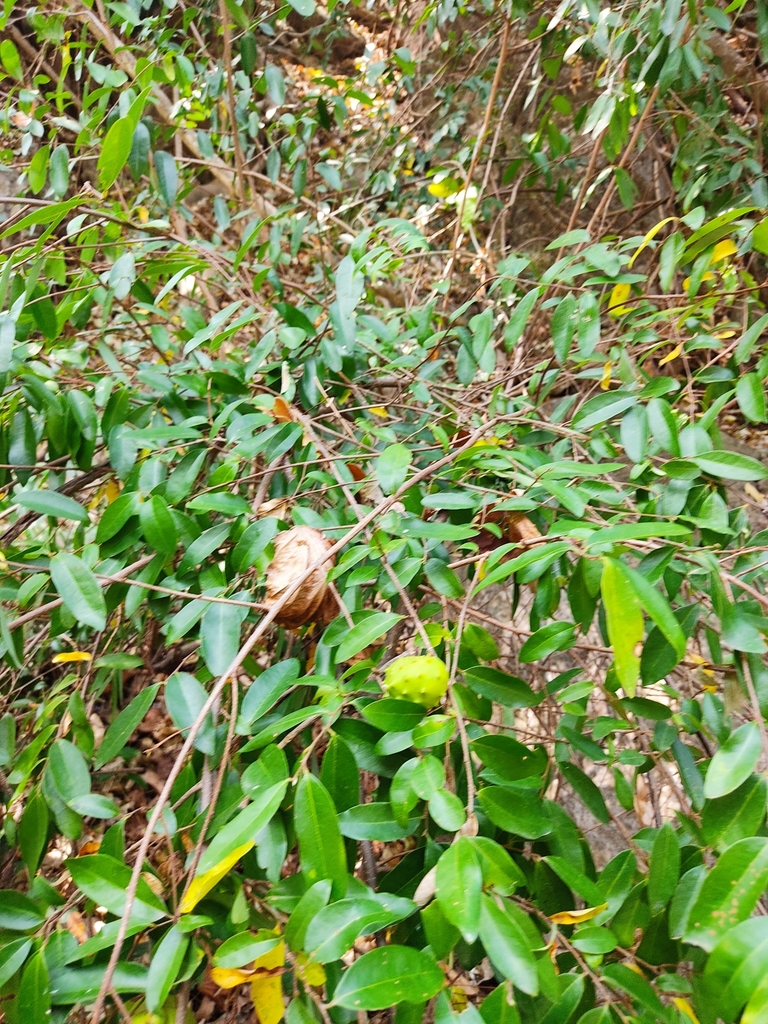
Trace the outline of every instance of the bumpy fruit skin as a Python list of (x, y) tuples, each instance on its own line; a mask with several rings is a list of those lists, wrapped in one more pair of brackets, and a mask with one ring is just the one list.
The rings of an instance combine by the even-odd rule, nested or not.
[(434, 656), (421, 656), (413, 655), (401, 657), (388, 665), (385, 672), (383, 687), (388, 696), (420, 704), (429, 710), (441, 701), (446, 692), (449, 679), (449, 672), (443, 661)]

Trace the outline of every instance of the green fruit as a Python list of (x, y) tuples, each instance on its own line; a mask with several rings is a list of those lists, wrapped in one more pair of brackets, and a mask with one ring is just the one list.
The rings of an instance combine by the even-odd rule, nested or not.
[(420, 704), (429, 709), (439, 703), (445, 695), (449, 679), (449, 672), (443, 661), (434, 656), (414, 656), (402, 656), (388, 665), (385, 672), (383, 687), (388, 696)]

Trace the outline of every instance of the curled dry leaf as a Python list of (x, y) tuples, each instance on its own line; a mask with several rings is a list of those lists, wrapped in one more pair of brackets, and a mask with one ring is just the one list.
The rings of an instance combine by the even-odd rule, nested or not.
[[(272, 605), (281, 599), (299, 577), (333, 545), (316, 529), (304, 526), (298, 526), (277, 535), (274, 541), (274, 557), (267, 572), (266, 591), (266, 604)], [(325, 624), (336, 614), (336, 601), (326, 581), (327, 572), (334, 559), (330, 560), (314, 569), (298, 590), (282, 607), (275, 620), (280, 625), (291, 629), (315, 621)]]

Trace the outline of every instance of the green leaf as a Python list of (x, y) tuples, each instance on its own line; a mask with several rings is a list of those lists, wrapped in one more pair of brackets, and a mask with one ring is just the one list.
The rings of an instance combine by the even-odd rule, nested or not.
[(616, 675), (628, 696), (634, 696), (641, 662), (634, 649), (643, 637), (643, 617), (640, 602), (622, 563), (610, 558), (602, 558), (603, 572), (601, 582), (601, 591), (606, 615), (608, 636), (613, 649)]
[(264, 70), (267, 92), (269, 97), (274, 105), (279, 107), (285, 102), (285, 83), (281, 70), (275, 65), (268, 63)]
[(338, 815), (338, 826), (343, 836), (359, 840), (367, 839), (388, 842), (405, 838), (415, 832), (421, 821), (420, 817), (408, 818), (405, 824), (400, 824), (389, 802), (356, 805)]
[(637, 395), (619, 390), (598, 395), (587, 400), (574, 416), (572, 422), (573, 430), (586, 431), (619, 415), (637, 403)]
[(548, 757), (545, 749), (541, 746), (531, 749), (510, 736), (501, 734), (485, 734), (472, 741), (472, 750), (491, 771), (506, 782), (518, 782), (523, 779), (538, 777), (543, 781), (548, 765)]
[(433, 958), (425, 952), (399, 945), (391, 945), (372, 950), (355, 961), (343, 975), (335, 990), (331, 1006), (340, 1006), (355, 1010), (371, 1010), (386, 1009), (403, 1002), (422, 1003), (436, 995), (445, 984), (445, 977)]
[(485, 787), (478, 793), (478, 799), (483, 811), (493, 824), (506, 831), (527, 839), (538, 839), (552, 832), (552, 824), (544, 804), (538, 794), (523, 789), (515, 790), (499, 787)]
[[(257, 933), (247, 931), (238, 933), (225, 940), (218, 948), (212, 958), (214, 966), (225, 968), (238, 968), (250, 963), (259, 957), (272, 950), (282, 941), (280, 937), (263, 930)], [(291, 945), (295, 949), (302, 948)]]
[(145, 716), (154, 701), (160, 686), (159, 682), (142, 690), (117, 716), (109, 726), (94, 758), (94, 769), (97, 770), (118, 755)]
[(195, 877), (199, 877), (214, 869), (236, 850), (254, 840), (271, 819), (281, 804), (287, 788), (287, 780), (261, 790), (249, 805), (217, 832), (212, 841), (201, 857)]
[(322, 759), (320, 779), (332, 798), (337, 811), (342, 812), (354, 806), (359, 798), (359, 787), (356, 762), (348, 743), (340, 735), (333, 735)]
[(215, 676), (223, 674), (237, 655), (240, 645), (240, 637), (242, 624), (248, 613), (248, 609), (237, 605), (231, 605), (218, 602), (211, 602), (203, 614), (200, 625), (201, 653), (210, 672)]
[[(195, 677), (186, 672), (175, 672), (168, 679), (165, 686), (165, 700), (168, 711), (175, 725), (182, 730), (187, 730), (195, 721), (208, 699), (208, 693)], [(205, 754), (212, 755), (215, 751), (215, 736), (212, 717), (209, 711), (195, 738), (194, 746)]]
[(436, 822), (439, 827), (447, 832), (455, 832), (462, 828), (467, 819), (463, 803), (457, 795), (441, 788), (429, 798), (428, 807), (431, 818)]
[(576, 641), (575, 626), (570, 623), (556, 621), (542, 627), (526, 640), (521, 648), (518, 656), (520, 661), (524, 663), (530, 663), (541, 660), (558, 651), (566, 650), (573, 646)]
[(768, 479), (768, 469), (759, 461), (750, 457), (734, 452), (716, 450), (689, 457), (689, 460), (710, 476), (731, 480), (751, 481)]
[(190, 942), (190, 936), (180, 929), (178, 924), (171, 926), (153, 952), (146, 983), (146, 1005), (150, 1013), (158, 1013), (165, 1002), (180, 971)]
[(15, 1010), (19, 1015), (18, 1019), (33, 1024), (46, 1024), (50, 1018), (51, 996), (51, 988), (49, 974), (44, 955), (42, 950), (32, 956), (26, 964), (23, 971), (17, 997)]
[(69, 152), (66, 145), (59, 145), (52, 151), (49, 164), (49, 176), (51, 186), (58, 199), (62, 199), (69, 186)]
[(564, 363), (570, 350), (576, 326), (577, 316), (575, 299), (572, 293), (568, 293), (559, 302), (552, 316), (551, 328), (553, 347), (556, 357), (560, 363)]
[(737, 728), (719, 748), (709, 764), (704, 783), (704, 794), (707, 800), (725, 796), (735, 790), (747, 779), (754, 769), (760, 756), (762, 747), (759, 728), (755, 722), (748, 722)]
[(47, 845), (49, 818), (47, 803), (38, 790), (35, 790), (27, 800), (18, 830), (19, 847), (30, 878), (34, 878), (43, 853)]
[(724, 852), (713, 869), (706, 877), (689, 914), (684, 936), (684, 940), (711, 952), (722, 936), (731, 928), (748, 917), (752, 912), (768, 881), (768, 838), (754, 837), (739, 841)]
[(739, 407), (745, 418), (752, 422), (761, 423), (766, 422), (766, 398), (763, 383), (759, 375), (753, 372), (749, 372), (739, 377), (736, 384), (736, 394)]
[(149, 546), (159, 553), (168, 556), (173, 554), (178, 543), (178, 533), (173, 519), (164, 498), (158, 495), (154, 495), (149, 499), (141, 503), (139, 507), (139, 517), (143, 534)]
[[(66, 863), (75, 885), (88, 897), (106, 908), (110, 913), (121, 916), (125, 913), (126, 891), (130, 882), (131, 868), (107, 855), (95, 854), (71, 858)], [(131, 913), (131, 922), (148, 924), (156, 922), (167, 914), (164, 904), (154, 893), (144, 879), (140, 879)]]
[(464, 593), (464, 587), (455, 572), (443, 561), (437, 558), (429, 558), (426, 563), (424, 569), (428, 582), (438, 594), (447, 597), (457, 599), (462, 597)]
[(353, 613), (353, 620), (357, 619), (356, 624), (344, 636), (336, 651), (336, 663), (347, 661), (363, 650), (389, 631), (404, 616), (389, 612), (372, 612)]
[(292, 950), (299, 951), (304, 948), (305, 938), (309, 925), (321, 908), (327, 905), (331, 896), (332, 882), (328, 879), (322, 879), (310, 887), (302, 896), (296, 905), (289, 919), (284, 932), (285, 941)]
[(0, 766), (8, 765), (12, 763), (15, 755), (16, 733), (16, 728), (14, 716), (9, 712), (0, 717)]
[(707, 962), (702, 979), (703, 993), (711, 1005), (714, 1016), (727, 1022), (733, 1021), (768, 975), (768, 918), (762, 916), (740, 923), (726, 933), (715, 946)]
[(588, 548), (597, 544), (620, 543), (632, 540), (688, 536), (692, 533), (690, 527), (676, 523), (660, 521), (655, 523), (651, 522), (644, 522), (607, 527), (596, 530), (590, 534), (586, 541)]
[(161, 196), (168, 207), (173, 207), (178, 189), (178, 171), (174, 157), (168, 152), (161, 150), (156, 150), (153, 157), (158, 186)]
[(739, 787), (724, 797), (706, 801), (701, 813), (702, 825), (702, 835), (706, 843), (722, 851), (742, 838), (747, 838), (758, 833), (766, 818), (766, 803), (768, 796), (768, 784), (763, 776), (752, 775)]
[(425, 716), (425, 708), (421, 705), (405, 700), (385, 697), (366, 705), (361, 710), (361, 715), (376, 728), (384, 732), (400, 732), (410, 730), (420, 723)]
[(81, 559), (69, 552), (60, 552), (51, 559), (50, 566), (53, 583), (66, 606), (78, 621), (100, 631), (106, 627), (106, 604), (101, 590), (93, 573)]
[(751, 325), (738, 341), (734, 353), (734, 359), (737, 364), (742, 364), (747, 362), (751, 357), (755, 345), (762, 335), (768, 324), (768, 314), (764, 314), (755, 323)]
[(97, 165), (99, 185), (100, 190), (105, 191), (110, 188), (127, 162), (131, 150), (134, 128), (132, 120), (128, 117), (120, 117), (111, 125), (103, 142)]
[(84, 507), (73, 499), (54, 491), (41, 490), (21, 492), (16, 498), (18, 504), (42, 515), (79, 522), (88, 522), (88, 515)]
[(622, 564), (622, 569), (644, 610), (654, 622), (660, 631), (674, 650), (680, 660), (685, 656), (686, 646), (686, 639), (681, 626), (674, 614), (662, 592), (654, 587), (640, 572)]
[(270, 710), (282, 695), (293, 686), (300, 674), (300, 662), (295, 658), (274, 663), (257, 677), (251, 684), (246, 692), (240, 711), (240, 718), (243, 732), (247, 732), (251, 724), (259, 719)]
[(652, 914), (657, 914), (665, 907), (674, 894), (679, 879), (681, 856), (677, 835), (670, 823), (665, 823), (659, 831), (654, 841), (650, 857), (648, 877), (648, 899)]
[[(104, 977), (104, 965), (77, 969), (65, 968), (59, 969), (52, 975), (51, 996), (53, 1005), (68, 1006), (75, 1004), (91, 1004), (95, 1002)], [(119, 993), (133, 993), (142, 992), (146, 986), (147, 968), (140, 964), (120, 962), (116, 967), (112, 980), (113, 989)]]
[(324, 964), (338, 960), (348, 951), (359, 936), (370, 934), (393, 922), (392, 915), (380, 904), (371, 899), (344, 899), (323, 907), (309, 923), (304, 943), (304, 948), (315, 962)]
[(380, 454), (375, 463), (375, 472), (381, 488), (385, 494), (394, 493), (406, 480), (413, 454), (407, 446), (401, 443), (397, 443), (389, 446)]
[[(538, 973), (529, 938), (510, 906), (506, 904), (501, 908), (493, 897), (483, 893), (481, 900), (480, 929), (480, 937), (487, 954), (495, 968), (521, 990), (531, 996), (536, 996), (539, 991), (539, 982)], [(537, 945), (542, 944), (540, 939)]]
[(326, 789), (314, 775), (305, 772), (298, 785), (295, 800), (294, 821), (299, 850), (302, 872), (310, 885), (321, 879), (331, 879), (334, 892), (337, 896), (343, 895), (347, 886), (346, 855), (334, 805)]
[(0, 928), (12, 931), (25, 931), (38, 928), (43, 922), (44, 918), (37, 906), (27, 895), (11, 890), (0, 890)]
[(292, 8), (299, 14), (304, 17), (308, 17), (314, 14), (316, 6), (316, 0), (288, 0)]
[(32, 946), (32, 940), (21, 938), (6, 943), (0, 949), (0, 989), (2, 989), (23, 964)]
[(532, 707), (540, 703), (541, 696), (535, 693), (524, 680), (490, 667), (477, 665), (461, 670), (467, 686), (474, 692), (502, 705), (513, 708)]
[(91, 780), (83, 754), (74, 744), (67, 740), (56, 740), (51, 746), (46, 770), (51, 776), (58, 792), (65, 801), (90, 793)]
[(607, 824), (610, 820), (610, 815), (601, 792), (597, 785), (587, 775), (574, 765), (567, 762), (561, 762), (558, 767), (566, 780), (579, 796), (585, 805), (600, 822)]
[(17, 47), (10, 39), (6, 38), (0, 42), (0, 61), (5, 71), (13, 78), (20, 82), (23, 82), (23, 69)]
[(483, 881), (481, 866), (471, 841), (466, 837), (462, 836), (449, 846), (437, 862), (436, 877), (436, 887), (437, 899), (447, 920), (460, 931), (466, 942), (472, 943), (478, 938), (480, 923), (480, 903)]

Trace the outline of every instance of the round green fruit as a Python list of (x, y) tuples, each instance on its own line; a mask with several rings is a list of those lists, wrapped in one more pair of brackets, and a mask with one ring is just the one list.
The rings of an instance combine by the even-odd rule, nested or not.
[(429, 709), (438, 704), (445, 695), (449, 679), (449, 672), (444, 662), (436, 656), (422, 656), (410, 655), (401, 657), (389, 664), (386, 669), (383, 684), (383, 688), (389, 697), (400, 699), (420, 704)]

